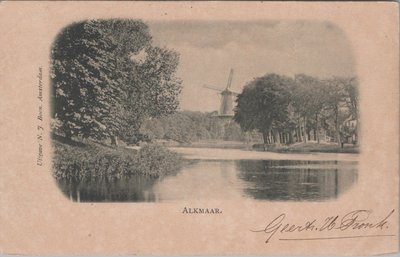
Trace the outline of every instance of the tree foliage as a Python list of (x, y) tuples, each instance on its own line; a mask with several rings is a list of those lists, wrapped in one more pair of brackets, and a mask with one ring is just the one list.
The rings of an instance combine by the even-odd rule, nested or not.
[(61, 130), (66, 137), (77, 136), (100, 138), (119, 136), (127, 138), (137, 131), (145, 117), (156, 117), (171, 113), (178, 107), (178, 95), (181, 89), (181, 82), (175, 75), (179, 59), (178, 54), (172, 50), (152, 46), (148, 26), (139, 20), (119, 20), (89, 20), (73, 24), (65, 28), (56, 39), (52, 48), (51, 76), (53, 91), (54, 116), (61, 124)]
[[(262, 77), (256, 78), (245, 86), (243, 92), (237, 96), (237, 105), (234, 118), (245, 131), (257, 130), (263, 134), (265, 143), (278, 142), (283, 141), (287, 143), (303, 141), (307, 142), (312, 137), (319, 142), (319, 134), (321, 129), (325, 129), (326, 133), (339, 143), (343, 140), (340, 135), (348, 130), (344, 122), (349, 119), (358, 121), (358, 83), (356, 78), (347, 78), (335, 77), (327, 79), (321, 79), (303, 74), (296, 75), (294, 79), (274, 74), (268, 74)], [(357, 127), (353, 131), (357, 136)], [(309, 135), (312, 130), (314, 135)]]
[(282, 128), (288, 119), (288, 108), (291, 97), (289, 89), (293, 87), (293, 80), (288, 77), (275, 74), (270, 74), (265, 76), (255, 79), (245, 86), (242, 93), (238, 95), (234, 119), (241, 127), (245, 131), (257, 130), (264, 135), (269, 132), (273, 128)]
[[(216, 140), (239, 141), (245, 141), (246, 137), (246, 133), (244, 133), (236, 122), (231, 121), (221, 120), (215, 116), (215, 113), (209, 113), (189, 111), (178, 111), (176, 113), (161, 117), (146, 120), (141, 128), (141, 132), (153, 139), (167, 139), (176, 141), (182, 143), (189, 143), (204, 140)], [(250, 138), (255, 140), (255, 137)]]

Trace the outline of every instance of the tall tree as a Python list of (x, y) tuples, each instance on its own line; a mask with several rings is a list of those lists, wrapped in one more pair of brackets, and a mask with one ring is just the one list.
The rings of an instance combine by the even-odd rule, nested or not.
[[(54, 116), (61, 121), (63, 131), (68, 138), (74, 135), (81, 135), (85, 137), (92, 136), (98, 138), (104, 138), (107, 134), (105, 125), (107, 117), (111, 116), (118, 107), (118, 99), (116, 99), (120, 94), (117, 82), (113, 79), (115, 67), (115, 57), (113, 53), (115, 46), (112, 41), (101, 28), (101, 23), (97, 21), (88, 21), (71, 25), (61, 32), (54, 45), (52, 51), (52, 79), (54, 102)], [(108, 124), (111, 129), (114, 124)]]
[(314, 131), (314, 136), (319, 144), (320, 138), (319, 140), (320, 117), (326, 101), (326, 91), (325, 86), (320, 79), (310, 76), (302, 74), (295, 75), (295, 85), (294, 89), (292, 93), (292, 103), (295, 109), (295, 111), (300, 117), (299, 121), (301, 121), (299, 125), (303, 130), (304, 132), (303, 138), (304, 142), (307, 142), (307, 135), (309, 131), (308, 128), (312, 127)]
[(293, 86), (293, 80), (288, 77), (275, 74), (269, 74), (262, 77), (256, 78), (245, 86), (241, 94), (239, 94), (236, 100), (237, 104), (235, 112), (234, 119), (241, 127), (245, 131), (258, 130), (263, 136), (264, 144), (268, 144), (268, 137), (271, 130), (273, 131), (273, 135), (279, 143), (279, 131), (288, 119), (288, 108), (291, 96), (290, 94), (290, 90)]
[(358, 80), (355, 76), (351, 78), (343, 79), (343, 85), (345, 93), (345, 100), (348, 107), (354, 119), (358, 121), (359, 115), (359, 99), (358, 84)]
[(173, 51), (151, 46), (151, 38), (147, 25), (140, 21), (130, 20), (90, 20), (70, 25), (64, 29), (57, 38), (52, 49), (52, 77), (54, 112), (54, 117), (62, 122), (61, 128), (67, 138), (77, 134), (86, 137), (102, 138), (110, 137), (115, 145), (117, 136), (126, 134), (126, 130), (133, 130), (138, 131), (141, 122), (145, 116), (151, 117), (170, 113), (178, 107), (178, 96), (181, 86), (179, 79), (174, 76), (179, 60), (178, 55)]
[(123, 137), (127, 139), (139, 130), (143, 121), (149, 118), (155, 118), (174, 113), (179, 104), (178, 96), (181, 91), (181, 80), (176, 77), (175, 73), (179, 63), (179, 55), (174, 51), (163, 48), (154, 47), (150, 46), (143, 51), (142, 56), (142, 60), (133, 57), (130, 66), (131, 71), (126, 81), (127, 88), (125, 101), (126, 105), (125, 126), (121, 133)]
[(345, 86), (347, 82), (346, 78), (337, 77), (333, 77), (333, 78), (325, 80), (326, 104), (326, 109), (329, 115), (333, 121), (335, 141), (339, 144), (341, 143), (340, 130), (340, 125), (348, 116), (345, 103), (346, 95), (345, 90)]
[(359, 101), (358, 84), (358, 80), (355, 76), (350, 78), (345, 78), (343, 79), (343, 83), (345, 98), (345, 103), (349, 112), (350, 116), (349, 118), (353, 120), (355, 120), (355, 127), (345, 128), (350, 132), (347, 134), (354, 134), (355, 138), (354, 139), (357, 144), (359, 144), (359, 131), (360, 127), (359, 114)]

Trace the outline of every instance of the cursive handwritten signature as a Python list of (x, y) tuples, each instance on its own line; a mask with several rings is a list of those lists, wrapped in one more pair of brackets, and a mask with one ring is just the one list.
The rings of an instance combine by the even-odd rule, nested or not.
[[(267, 243), (272, 239), (274, 235), (278, 233), (282, 234), (287, 233), (311, 231), (316, 233), (324, 231), (333, 231), (331, 230), (342, 231), (353, 230), (363, 231), (375, 229), (376, 230), (383, 230), (389, 228), (388, 220), (395, 210), (393, 209), (383, 218), (379, 219), (376, 221), (370, 221), (372, 212), (372, 210), (354, 210), (342, 216), (336, 215), (326, 217), (323, 221), (319, 221), (316, 219), (308, 220), (301, 224), (292, 224), (286, 221), (286, 214), (283, 213), (276, 217), (263, 228), (256, 230), (249, 230), (252, 232), (268, 234), (265, 243)], [(282, 240), (288, 240), (287, 238)]]

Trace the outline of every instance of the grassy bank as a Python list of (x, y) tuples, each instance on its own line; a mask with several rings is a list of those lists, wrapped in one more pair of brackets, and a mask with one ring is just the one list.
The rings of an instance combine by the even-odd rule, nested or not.
[(54, 153), (53, 160), (53, 174), (56, 179), (77, 179), (81, 180), (85, 179), (108, 178), (110, 179), (133, 175), (139, 175), (157, 177), (175, 173), (180, 168), (181, 162), (181, 157), (177, 154), (157, 144), (148, 144), (143, 146), (140, 150), (136, 150), (123, 148), (116, 148), (92, 141), (81, 142), (75, 141), (67, 141), (60, 137), (55, 136), (53, 139), (53, 149)]
[[(331, 153), (359, 153), (359, 147), (351, 144), (345, 144), (343, 148), (336, 144), (328, 144), (320, 143), (322, 144), (312, 143), (298, 143), (291, 145), (284, 145), (276, 146), (272, 145), (267, 147), (267, 151), (274, 152), (279, 152), (283, 153), (283, 152), (306, 153), (314, 152)], [(257, 150), (263, 150), (262, 145), (256, 145), (253, 147)]]

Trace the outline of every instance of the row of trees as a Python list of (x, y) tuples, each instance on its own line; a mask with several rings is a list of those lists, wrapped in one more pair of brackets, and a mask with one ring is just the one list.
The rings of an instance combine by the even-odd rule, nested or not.
[[(242, 93), (238, 95), (234, 119), (244, 131), (251, 131), (255, 130), (263, 134), (264, 144), (277, 143), (291, 143), (303, 141), (307, 142), (311, 137), (320, 142), (320, 134), (322, 130), (336, 142), (341, 143), (351, 132), (357, 136), (357, 128), (359, 124), (358, 105), (358, 83), (356, 78), (347, 78), (335, 77), (327, 79), (322, 79), (302, 74), (297, 75), (293, 78), (275, 74), (268, 74), (261, 77), (256, 78), (245, 86)], [(355, 120), (356, 127), (349, 128), (343, 123), (347, 120)]]
[(75, 136), (88, 137), (99, 139), (110, 138), (113, 144), (117, 144), (117, 137), (127, 140), (134, 134), (139, 132), (142, 122), (150, 117), (160, 117), (174, 112), (178, 106), (178, 96), (181, 90), (181, 82), (175, 75), (179, 60), (178, 54), (174, 51), (153, 46), (151, 36), (147, 25), (141, 21), (117, 19), (115, 20), (89, 20), (73, 24), (65, 28), (58, 36), (53, 45), (51, 55), (51, 76), (53, 108), (53, 116), (56, 121), (58, 130), (68, 138)]

